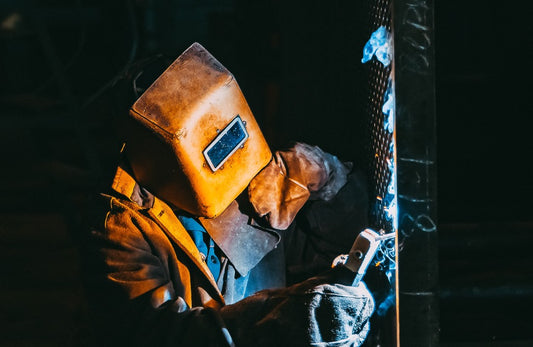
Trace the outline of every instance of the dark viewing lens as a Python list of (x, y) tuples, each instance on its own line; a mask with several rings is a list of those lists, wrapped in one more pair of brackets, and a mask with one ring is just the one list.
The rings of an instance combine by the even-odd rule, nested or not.
[(208, 150), (206, 154), (209, 158), (214, 167), (217, 168), (233, 151), (246, 137), (246, 134), (241, 122), (237, 121), (231, 127), (224, 135), (217, 139), (215, 144)]

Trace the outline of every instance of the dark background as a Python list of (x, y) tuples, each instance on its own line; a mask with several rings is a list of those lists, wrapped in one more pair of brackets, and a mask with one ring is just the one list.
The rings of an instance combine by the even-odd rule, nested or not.
[[(79, 260), (76, 244), (87, 196), (104, 181), (116, 161), (121, 142), (115, 127), (129, 105), (129, 80), (138, 62), (160, 53), (173, 60), (194, 41), (199, 41), (234, 74), (272, 147), (282, 146), (292, 139), (316, 144), (346, 160), (355, 160), (360, 152), (357, 115), (360, 106), (362, 31), (369, 30), (358, 11), (365, 8), (364, 1), (162, 1), (99, 1), (0, 1), (0, 148), (3, 159), (0, 194), (0, 299), (1, 345), (83, 345), (86, 328), (86, 308), (79, 273)], [(533, 305), (533, 255), (530, 251), (533, 222), (530, 200), (533, 193), (531, 161), (531, 70), (533, 29), (524, 4), (514, 1), (438, 1), (435, 8), (436, 100), (437, 127), (440, 302), (440, 335), (443, 346), (530, 345), (533, 340), (531, 312)]]

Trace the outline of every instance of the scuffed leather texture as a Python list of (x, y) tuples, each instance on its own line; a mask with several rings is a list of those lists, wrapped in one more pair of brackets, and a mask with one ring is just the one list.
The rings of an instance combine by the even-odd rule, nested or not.
[(347, 175), (351, 168), (351, 164), (343, 164), (337, 157), (325, 152), (318, 147), (302, 143), (297, 143), (286, 151), (276, 151), (273, 159), (250, 183), (248, 190), (249, 199), (258, 215), (265, 218), (273, 228), (282, 230), (287, 229), (294, 219), (299, 210), (303, 207), (309, 198), (328, 201), (332, 199), (347, 181)]
[[(245, 190), (250, 181), (271, 159), (272, 153), (234, 76), (201, 45), (195, 42), (174, 61), (140, 97), (134, 104), (129, 112), (125, 152), (129, 159), (135, 176), (141, 185), (163, 200), (196, 216), (212, 218), (222, 213), (235, 198)], [(242, 119), (249, 137), (228, 158), (218, 170), (212, 171), (203, 152), (212, 142), (238, 115)]]
[[(83, 249), (84, 280), (90, 306), (90, 315), (94, 328), (92, 346), (226, 346), (222, 322), (213, 318), (208, 308), (218, 308), (224, 303), (218, 300), (219, 292), (192, 258), (198, 251), (193, 244), (186, 242), (187, 234), (177, 238), (169, 237), (157, 219), (166, 224), (173, 219), (163, 217), (173, 211), (157, 209), (158, 200), (138, 184), (125, 169), (119, 167), (113, 181), (112, 190), (92, 202), (87, 222), (88, 230)], [(278, 247), (269, 253), (244, 277), (237, 274), (233, 265), (224, 260), (221, 288), (226, 302), (232, 303), (261, 289), (284, 286), (285, 280), (283, 247)], [(165, 229), (174, 229), (169, 224)]]
[[(216, 297), (215, 289), (185, 252), (162, 229), (148, 211), (157, 199), (153, 198), (134, 181), (127, 183), (128, 175), (123, 171), (116, 179), (114, 186), (122, 192), (113, 191), (94, 204), (95, 209), (83, 259), (86, 265), (85, 277), (97, 334), (94, 346), (176, 346), (216, 346), (225, 344), (219, 320), (213, 320), (206, 307), (214, 307), (209, 301)], [(304, 296), (283, 296), (289, 292), (273, 290), (272, 294), (277, 293), (268, 306), (259, 305), (251, 299), (251, 304), (239, 304), (241, 299), (265, 288), (280, 288), (284, 286), (286, 265), (292, 284), (296, 278), (305, 279), (327, 268), (334, 257), (350, 247), (361, 225), (365, 225), (368, 204), (363, 175), (351, 173), (346, 183), (331, 201), (313, 200), (302, 210), (292, 227), (281, 233), (282, 241), (251, 270), (249, 277), (241, 277), (235, 271), (235, 267), (227, 262), (220, 286), (226, 303), (238, 303), (230, 308), (234, 317), (265, 317), (265, 321), (240, 339), (251, 339), (255, 336), (274, 338), (282, 333), (275, 335), (268, 329), (287, 330), (288, 319), (293, 311), (304, 315), (296, 327), (301, 334), (303, 323), (310, 324), (309, 313), (321, 311), (329, 301), (329, 297), (343, 288), (319, 287), (302, 302), (297, 302)], [(318, 340), (307, 340), (291, 335), (289, 340), (278, 341), (280, 346), (291, 346)], [(303, 309), (312, 296), (321, 303), (310, 311)], [(332, 285), (333, 281), (321, 280), (310, 285), (309, 280), (304, 286), (311, 289), (322, 284)], [(231, 334), (241, 335), (240, 327), (228, 326)], [(279, 308), (279, 325), (273, 307), (283, 301)], [(342, 303), (340, 310), (351, 308), (352, 303)], [(360, 300), (350, 294), (347, 300), (355, 302)], [(360, 332), (351, 335), (363, 337), (364, 323)], [(351, 312), (346, 322), (360, 314)], [(332, 342), (327, 335), (321, 333), (322, 339)], [(364, 309), (360, 312), (362, 321), (367, 313)], [(268, 295), (254, 297), (266, 300)], [(295, 286), (292, 290), (298, 291), (303, 287)], [(354, 321), (352, 327), (362, 323)], [(339, 331), (349, 331), (341, 326)], [(230, 325), (232, 319), (227, 316)]]
[(279, 347), (286, 346), (360, 346), (364, 341), (369, 331), (370, 326), (369, 319), (374, 309), (374, 299), (362, 281), (358, 287), (353, 287), (335, 283), (339, 276), (338, 269), (333, 269), (323, 274), (312, 278), (287, 288), (261, 291), (235, 304), (226, 306), (219, 311), (232, 333), (237, 346), (275, 346)]
[(199, 335), (203, 337), (206, 346), (223, 346), (220, 333), (222, 327), (218, 326), (204, 308), (212, 305), (216, 298), (215, 289), (183, 252), (173, 244), (157, 224), (147, 216), (144, 209), (122, 197), (103, 196), (101, 200), (95, 203), (99, 208), (95, 212), (95, 222), (99, 219), (101, 223), (91, 223), (91, 230), (85, 242), (83, 254), (85, 286), (91, 308), (90, 317), (94, 324), (91, 345), (98, 346), (174, 346), (178, 344), (185, 346), (195, 346)]
[(230, 205), (220, 216), (210, 219), (200, 218), (201, 223), (218, 246), (231, 261), (234, 266), (241, 276), (244, 276), (262, 260), (264, 256), (275, 248), (280, 240), (280, 236), (275, 231), (269, 232), (251, 224), (251, 218), (240, 211), (238, 202), (235, 199)]
[(284, 230), (288, 228), (298, 211), (303, 207), (310, 195), (309, 190), (304, 186), (298, 182), (291, 180), (285, 173), (285, 164), (279, 153), (276, 153), (271, 163), (258, 174), (250, 183), (248, 189), (249, 199), (258, 215), (266, 219), (269, 225), (275, 229)]

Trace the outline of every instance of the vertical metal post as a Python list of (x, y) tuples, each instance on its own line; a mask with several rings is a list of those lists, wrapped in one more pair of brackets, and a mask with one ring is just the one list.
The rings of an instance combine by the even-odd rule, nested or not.
[(434, 43), (434, 7), (433, 0), (393, 0), (393, 24), (395, 59), (396, 126), (399, 226), (398, 230), (399, 252), (399, 284), (400, 344), (407, 347), (418, 346), (429, 347), (438, 345), (439, 338), (438, 303), (438, 259), (436, 209), (436, 153)]

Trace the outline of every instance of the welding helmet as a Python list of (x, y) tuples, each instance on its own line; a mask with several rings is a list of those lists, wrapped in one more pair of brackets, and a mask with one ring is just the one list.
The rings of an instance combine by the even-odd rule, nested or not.
[(157, 196), (178, 208), (200, 217), (213, 218), (222, 213), (239, 194), (246, 188), (253, 177), (271, 161), (272, 153), (233, 75), (200, 44), (194, 43), (171, 64), (135, 102), (129, 112), (125, 152), (137, 181)]

